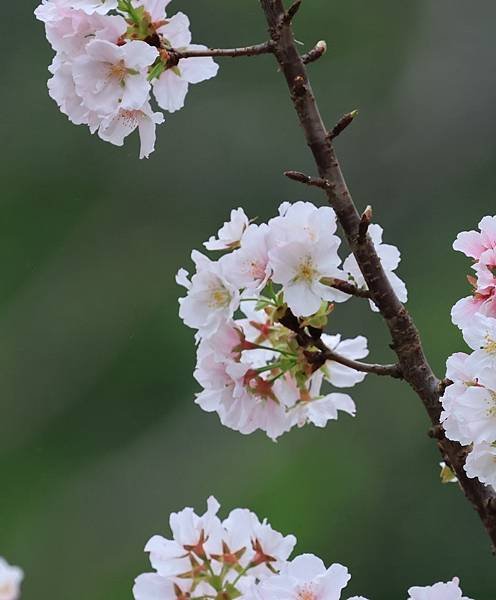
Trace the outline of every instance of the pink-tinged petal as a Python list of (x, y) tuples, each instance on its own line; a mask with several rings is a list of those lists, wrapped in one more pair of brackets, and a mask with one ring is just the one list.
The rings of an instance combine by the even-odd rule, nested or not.
[(127, 67), (132, 69), (141, 70), (153, 64), (158, 56), (158, 51), (157, 49), (142, 41), (131, 41), (122, 47), (122, 56)]
[[(199, 57), (199, 58), (180, 59), (178, 66), (180, 70), (182, 78), (191, 84), (195, 84), (212, 78), (217, 75), (219, 68), (218, 64), (210, 57)], [(196, 45), (190, 45), (188, 49), (195, 50), (205, 50), (206, 46)]]
[(179, 49), (189, 46), (191, 42), (190, 22), (188, 17), (180, 11), (167, 21), (167, 24), (162, 27), (158, 30), (170, 44), (172, 48)]
[(89, 42), (86, 48), (86, 52), (88, 56), (96, 60), (96, 61), (105, 62), (112, 64), (119, 62), (123, 57), (120, 47), (113, 43), (106, 40), (97, 39)]
[(486, 248), (496, 248), (496, 216), (485, 216), (479, 224), (479, 228), (481, 233), (482, 242)]
[(460, 232), (452, 246), (454, 250), (462, 252), (468, 257), (478, 259), (484, 250), (486, 249), (483, 243), (482, 238), (480, 233), (475, 231)]
[(303, 582), (310, 581), (319, 576), (324, 575), (326, 568), (322, 560), (316, 556), (311, 554), (304, 554), (294, 558), (288, 565), (285, 571), (286, 574), (297, 579), (298, 580)]
[(124, 84), (121, 104), (121, 108), (125, 110), (139, 110), (148, 99), (150, 87), (150, 83), (147, 80), (146, 75), (129, 75), (125, 80)]
[(156, 100), (161, 108), (171, 113), (179, 110), (183, 108), (188, 90), (189, 84), (174, 73), (173, 69), (169, 69), (162, 74), (153, 84), (153, 89)]

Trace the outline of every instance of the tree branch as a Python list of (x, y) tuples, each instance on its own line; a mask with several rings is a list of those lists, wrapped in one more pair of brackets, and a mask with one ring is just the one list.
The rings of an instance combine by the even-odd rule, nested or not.
[(272, 40), (266, 42), (254, 45), (243, 47), (228, 49), (182, 50), (172, 50), (168, 53), (169, 57), (168, 62), (177, 64), (182, 59), (204, 57), (216, 57), (220, 58), (225, 57), (230, 57), (234, 58), (239, 57), (247, 57), (256, 56), (273, 53), (274, 49), (274, 44)]
[(333, 288), (343, 292), (344, 293), (357, 297), (371, 299), (371, 294), (369, 290), (365, 288), (361, 288), (350, 282), (344, 280), (333, 278), (322, 278), (320, 281), (322, 284)]
[[(319, 111), (305, 67), (296, 47), (290, 23), (284, 21), (285, 12), (283, 0), (259, 0), (268, 24), (270, 36), (274, 43), (273, 52), (285, 77), (296, 112), (315, 161), (320, 178), (331, 183), (325, 190), (329, 202), (334, 209), (353, 253), (357, 260), (374, 302), (378, 308), (388, 327), (392, 338), (392, 347), (396, 354), (404, 378), (421, 399), (433, 425), (439, 425), (441, 411), (439, 383), (424, 355), (420, 338), (412, 318), (396, 296), (383, 269), (373, 243), (368, 234), (359, 235), (361, 218), (353, 202), (333, 146)], [(492, 541), (496, 547), (496, 493), (475, 479), (469, 479), (464, 471), (465, 451), (459, 444), (450, 441), (443, 437), (438, 444), (445, 461), (455, 471), (463, 491), (478, 513)]]
[(401, 370), (398, 364), (391, 364), (387, 365), (379, 364), (371, 364), (353, 360), (339, 354), (326, 347), (324, 343), (321, 341), (313, 344), (321, 350), (318, 356), (319, 360), (323, 360), (321, 367), (327, 361), (333, 361), (357, 371), (382, 376), (389, 376), (395, 378), (401, 379), (402, 375)]

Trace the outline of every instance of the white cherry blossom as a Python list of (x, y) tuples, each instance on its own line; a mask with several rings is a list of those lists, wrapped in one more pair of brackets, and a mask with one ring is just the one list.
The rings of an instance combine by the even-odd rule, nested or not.
[(351, 579), (347, 568), (339, 564), (334, 564), (327, 569), (321, 559), (311, 554), (305, 554), (295, 558), (289, 563), (284, 566), (279, 574), (267, 579), (261, 583), (258, 592), (261, 600), (340, 600), (342, 591)]
[[(214, 262), (195, 250), (192, 254), (192, 259), (196, 266), (196, 272), (188, 283), (188, 295), (180, 300), (180, 316), (187, 326), (198, 329), (201, 336), (208, 336), (213, 335), (220, 325), (231, 318), (239, 305), (239, 292), (224, 276), (222, 261)], [(184, 283), (184, 272), (180, 271), (182, 276), (177, 282)]]
[(332, 235), (327, 238), (322, 238), (314, 242), (305, 242), (293, 241), (271, 249), (269, 253), (273, 281), (283, 286), (285, 299), (289, 307), (296, 316), (308, 316), (317, 312), (323, 301), (342, 301), (348, 298), (340, 292), (321, 283), (321, 278), (342, 278), (343, 274), (338, 267), (341, 261), (337, 252), (340, 241)]
[(224, 223), (218, 232), (217, 237), (213, 236), (206, 242), (204, 244), (205, 248), (212, 251), (219, 250), (230, 250), (240, 246), (242, 238), (250, 223), (248, 218), (242, 208), (238, 208), (231, 211), (230, 220)]
[(413, 587), (409, 589), (409, 600), (471, 600), (463, 595), (462, 597), (462, 592), (459, 586), (459, 578), (454, 578), (451, 582), (443, 583), (437, 583), (431, 586), (421, 587)]
[(17, 600), (20, 596), (20, 588), (24, 575), (22, 570), (18, 567), (9, 565), (6, 560), (0, 557), (0, 600)]
[(496, 490), (496, 443), (490, 444), (486, 442), (474, 445), (468, 456), (464, 467), (468, 477), (472, 478), (476, 478), (486, 485), (491, 486)]

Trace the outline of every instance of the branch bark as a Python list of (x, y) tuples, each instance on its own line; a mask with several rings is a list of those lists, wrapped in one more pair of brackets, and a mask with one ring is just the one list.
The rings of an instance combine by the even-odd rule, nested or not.
[[(396, 354), (404, 378), (421, 399), (433, 425), (439, 425), (441, 411), (439, 382), (426, 359), (418, 332), (411, 317), (394, 292), (384, 271), (369, 235), (360, 235), (360, 216), (354, 204), (329, 135), (322, 118), (314, 96), (305, 66), (295, 44), (291, 23), (287, 18), (283, 0), (259, 0), (265, 15), (273, 45), (273, 52), (287, 83), (292, 101), (309, 147), (313, 155), (320, 179), (331, 183), (325, 190), (329, 202), (335, 211), (370, 291), (371, 297), (377, 306), (389, 329), (392, 340), (392, 347)], [(496, 547), (496, 493), (476, 480), (467, 477), (463, 468), (467, 451), (457, 443), (448, 440), (443, 436), (437, 443), (445, 461), (453, 469), (466, 496), (480, 516), (494, 547)]]
[(171, 50), (169, 53), (169, 62), (176, 64), (182, 59), (204, 57), (231, 58), (258, 56), (264, 54), (268, 54), (273, 53), (274, 47), (272, 40), (270, 40), (259, 44), (243, 47), (225, 49), (183, 50)]

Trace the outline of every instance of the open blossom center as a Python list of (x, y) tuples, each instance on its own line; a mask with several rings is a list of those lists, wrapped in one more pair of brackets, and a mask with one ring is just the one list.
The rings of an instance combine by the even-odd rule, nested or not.
[(317, 272), (316, 271), (311, 257), (307, 256), (299, 263), (297, 274), (295, 278), (297, 280), (301, 280), (309, 282), (313, 281)]
[(109, 66), (109, 77), (118, 81), (122, 82), (127, 76), (129, 71), (126, 66), (123, 60), (121, 60), (117, 63), (111, 64)]
[(216, 288), (211, 291), (209, 305), (212, 308), (220, 308), (228, 306), (231, 300), (231, 296), (229, 292), (224, 288)]
[(492, 339), (489, 335), (486, 335), (485, 340), (485, 344), (484, 349), (487, 353), (492, 354), (496, 354), (496, 340)]
[(305, 586), (303, 587), (298, 589), (297, 594), (297, 600), (317, 600), (317, 597), (313, 590), (312, 590), (310, 586)]

